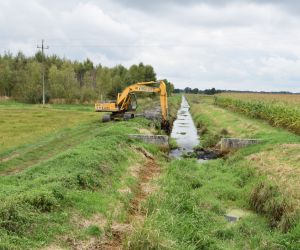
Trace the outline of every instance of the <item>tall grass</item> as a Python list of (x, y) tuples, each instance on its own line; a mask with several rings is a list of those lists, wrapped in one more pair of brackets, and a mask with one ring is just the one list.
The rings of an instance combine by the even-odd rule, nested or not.
[(289, 105), (297, 105), (299, 108), (300, 100), (300, 94), (284, 94), (256, 93), (220, 93), (222, 94), (218, 94), (218, 96), (234, 98), (235, 99), (241, 99), (255, 101), (262, 101), (272, 103), (283, 103)]
[(300, 134), (300, 111), (299, 106), (295, 105), (289, 105), (279, 102), (271, 102), (260, 100), (254, 100), (240, 99), (231, 97), (217, 96), (215, 99), (215, 104), (222, 107), (235, 111), (242, 113), (250, 117), (266, 120), (270, 124), (275, 127), (279, 127), (288, 129), (288, 130), (297, 134)]

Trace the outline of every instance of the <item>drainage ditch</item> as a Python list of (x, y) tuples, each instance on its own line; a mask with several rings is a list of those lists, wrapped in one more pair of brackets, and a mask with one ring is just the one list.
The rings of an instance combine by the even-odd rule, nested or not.
[(182, 102), (180, 107), (178, 111), (176, 120), (174, 121), (172, 131), (170, 137), (176, 141), (177, 147), (170, 151), (170, 157), (177, 158), (197, 158), (201, 162), (205, 160), (215, 159), (223, 156), (218, 152), (214, 150), (210, 149), (197, 148), (200, 142), (200, 139), (198, 135), (197, 130), (191, 115), (189, 111), (190, 107), (185, 97), (182, 95)]
[(185, 97), (182, 95), (182, 102), (180, 107), (177, 113), (177, 117), (173, 124), (172, 131), (170, 137), (176, 141), (177, 147), (176, 149), (171, 150), (170, 155), (171, 157), (178, 158), (182, 157), (184, 155), (188, 155), (194, 153), (194, 149), (199, 143), (199, 138), (196, 127), (194, 123), (191, 115), (189, 111), (190, 107)]

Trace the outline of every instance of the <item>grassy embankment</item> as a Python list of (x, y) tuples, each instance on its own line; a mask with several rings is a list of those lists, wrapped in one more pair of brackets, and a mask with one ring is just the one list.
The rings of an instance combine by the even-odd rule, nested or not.
[[(158, 147), (144, 144), (128, 138), (127, 133), (136, 133), (141, 129), (149, 128), (149, 121), (142, 119), (135, 119), (127, 122), (109, 123), (103, 124), (99, 122), (99, 114), (92, 113), (93, 108), (88, 106), (74, 105), (54, 105), (47, 108), (43, 108), (37, 105), (27, 105), (10, 102), (2, 102), (0, 106), (1, 118), (1, 139), (2, 146), (0, 152), (1, 157), (0, 168), (0, 249), (34, 249), (51, 244), (55, 249), (59, 246), (66, 247), (87, 247), (91, 240), (99, 242), (110, 233), (112, 222), (123, 222), (128, 220), (132, 194), (119, 191), (128, 188), (135, 189), (138, 181), (132, 174), (131, 170), (143, 165), (146, 160), (142, 152), (146, 150), (159, 158), (162, 153)], [(178, 96), (170, 99), (171, 109), (178, 104)]]
[[(259, 138), (264, 140), (263, 144), (253, 146), (233, 152), (224, 159), (213, 160), (201, 165), (192, 159), (176, 160), (165, 166), (164, 172), (159, 183), (161, 192), (151, 195), (144, 205), (144, 211), (147, 217), (143, 225), (137, 225), (133, 234), (127, 240), (127, 245), (134, 249), (296, 249), (300, 249), (300, 229), (299, 210), (300, 192), (299, 188), (300, 172), (299, 154), (300, 144), (300, 137), (281, 129), (276, 129), (261, 121), (248, 118), (238, 114), (213, 106), (213, 98), (204, 98), (197, 96), (189, 96), (192, 114), (197, 125), (204, 145), (211, 146), (222, 136), (248, 138)], [(228, 223), (223, 216), (228, 213), (240, 215), (241, 219), (235, 223)]]

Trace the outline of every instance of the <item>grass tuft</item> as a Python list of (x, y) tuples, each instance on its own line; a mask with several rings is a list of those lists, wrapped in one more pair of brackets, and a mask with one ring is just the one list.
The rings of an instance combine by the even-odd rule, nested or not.
[(287, 232), (290, 229), (295, 225), (295, 216), (294, 207), (293, 203), (288, 200), (280, 191), (277, 185), (265, 181), (261, 181), (254, 187), (251, 193), (249, 202), (252, 208), (258, 213), (268, 216), (271, 226), (280, 228), (283, 232)]

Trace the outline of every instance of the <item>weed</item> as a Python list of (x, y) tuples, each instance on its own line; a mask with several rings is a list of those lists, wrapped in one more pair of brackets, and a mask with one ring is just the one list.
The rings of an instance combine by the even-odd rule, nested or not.
[(57, 199), (55, 198), (53, 193), (48, 191), (46, 192), (36, 191), (34, 192), (30, 192), (30, 194), (28, 196), (24, 198), (24, 202), (28, 203), (36, 209), (41, 212), (49, 212), (53, 211), (57, 208), (59, 207), (59, 203)]
[(169, 146), (170, 150), (175, 149), (179, 148), (178, 147), (178, 145), (175, 139), (171, 138), (169, 140)]
[(78, 173), (76, 176), (76, 183), (79, 187), (80, 188), (87, 189), (91, 189), (92, 190), (96, 188), (101, 187), (100, 179), (99, 176), (96, 175), (90, 172), (84, 172), (82, 173)]
[(169, 250), (174, 249), (175, 243), (174, 241), (168, 240), (158, 228), (153, 228), (151, 224), (150, 226), (147, 221), (142, 225), (144, 226), (139, 225), (135, 228), (134, 232), (126, 239), (125, 244), (125, 249), (138, 250), (142, 249), (155, 250)]
[(278, 187), (274, 184), (265, 181), (263, 182), (259, 182), (254, 188), (251, 193), (250, 198), (250, 204), (253, 209), (257, 212), (268, 216), (270, 220), (271, 226), (275, 227), (279, 227), (282, 231), (287, 232), (295, 223), (295, 219), (294, 207), (292, 203), (281, 193)]
[(8, 200), (1, 204), (0, 211), (0, 227), (9, 233), (13, 233), (21, 235), (23, 234), (30, 224), (32, 220), (32, 214), (30, 211), (30, 207), (29, 207), (24, 204), (12, 200)]
[(229, 133), (227, 129), (223, 128), (220, 132), (221, 135), (228, 135)]
[(91, 225), (86, 229), (86, 233), (91, 236), (96, 236), (98, 237), (102, 235), (103, 234), (102, 230), (97, 226), (95, 225)]
[(52, 193), (55, 198), (56, 199), (62, 201), (66, 199), (66, 191), (63, 187), (57, 186), (58, 187), (53, 187), (52, 192)]
[(230, 240), (234, 238), (234, 231), (230, 228), (221, 228), (215, 231), (215, 233), (216, 237), (221, 240)]

